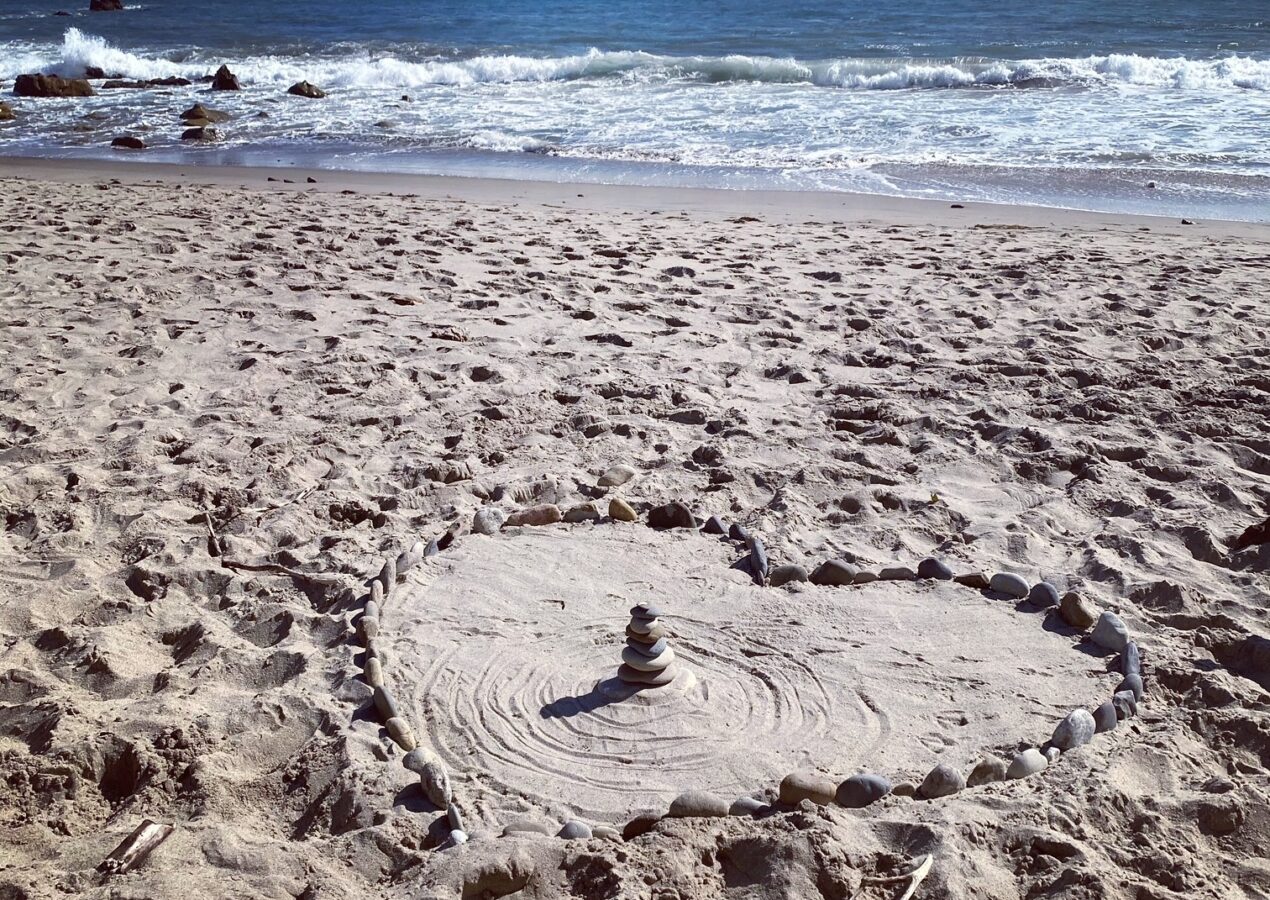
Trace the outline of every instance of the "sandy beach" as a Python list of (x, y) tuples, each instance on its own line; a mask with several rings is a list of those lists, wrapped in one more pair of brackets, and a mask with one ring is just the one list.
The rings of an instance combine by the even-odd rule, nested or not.
[[(832, 194), (635, 188), (271, 169), (0, 159), (0, 897), (449, 898), (894, 898), (913, 859), (932, 858), (918, 898), (1257, 898), (1270, 896), (1270, 624), (1270, 438), (1270, 226)], [(961, 774), (1043, 745), (1072, 709), (1099, 707), (1122, 683), (1124, 661), (1046, 601), (887, 572), (933, 556), (957, 574), (1010, 572), (1121, 617), (1140, 650), (1146, 694), (1134, 715), (1028, 777), (975, 785), (936, 799), (908, 796), (939, 765)], [(376, 713), (360, 616), (381, 563), (435, 539), (447, 546), (395, 577), (376, 624), (385, 680), (418, 741), (444, 763), (468, 843), (451, 846), (446, 811), (430, 802)], [(747, 546), (692, 529), (649, 529), (648, 512), (672, 501), (760, 536), (771, 564), (813, 571), (828, 559), (884, 578), (845, 586), (756, 583)], [(659, 605), (682, 676), (668, 687), (628, 694), (615, 685), (630, 607)], [(794, 772), (838, 782), (860, 772), (884, 775), (896, 789), (867, 808), (780, 800), (782, 779)], [(146, 818), (176, 827), (143, 865), (111, 877), (97, 867)], [(755, 815), (663, 817), (684, 791), (755, 800)], [(472, 532), (477, 511), (551, 507), (573, 520)], [(613, 521), (614, 496), (635, 509), (637, 522)], [(621, 485), (599, 483), (614, 465), (633, 470)], [(592, 837), (556, 837), (573, 820)]]

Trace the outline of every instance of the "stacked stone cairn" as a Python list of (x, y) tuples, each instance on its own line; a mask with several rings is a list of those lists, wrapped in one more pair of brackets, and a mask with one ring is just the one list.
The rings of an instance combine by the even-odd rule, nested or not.
[(665, 629), (659, 618), (663, 614), (657, 607), (642, 601), (630, 610), (631, 618), (626, 630), (626, 645), (621, 652), (622, 664), (618, 670), (618, 678), (626, 684), (639, 687), (657, 687), (670, 684), (677, 675), (674, 652), (667, 643)]

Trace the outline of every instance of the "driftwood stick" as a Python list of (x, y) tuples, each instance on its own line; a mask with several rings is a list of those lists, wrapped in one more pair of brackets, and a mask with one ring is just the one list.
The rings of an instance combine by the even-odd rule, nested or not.
[(160, 845), (174, 830), (174, 826), (155, 822), (146, 818), (133, 832), (118, 845), (98, 867), (98, 871), (108, 874), (122, 874), (142, 864), (152, 851)]

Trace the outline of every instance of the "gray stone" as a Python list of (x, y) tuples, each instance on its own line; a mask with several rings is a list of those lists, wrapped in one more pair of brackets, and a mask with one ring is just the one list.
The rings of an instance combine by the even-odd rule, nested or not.
[(625, 683), (642, 686), (658, 687), (671, 683), (677, 675), (677, 668), (673, 665), (659, 671), (643, 671), (622, 663), (617, 672), (618, 678)]
[(622, 838), (621, 833), (611, 826), (603, 825), (597, 825), (593, 827), (593, 837), (607, 840), (615, 842), (621, 842)]
[(733, 523), (729, 528), (728, 535), (731, 539), (743, 542), (749, 544), (750, 536), (747, 530), (739, 524)]
[(506, 519), (506, 514), (497, 507), (487, 506), (477, 510), (473, 517), (471, 529), (474, 534), (495, 535), (500, 531)]
[(464, 827), (460, 811), (455, 803), (452, 800), (447, 807), (447, 819), (451, 829), (463, 830)]
[(1123, 691), (1113, 695), (1112, 702), (1117, 714), (1118, 719), (1123, 720), (1137, 716), (1137, 700), (1132, 691)]
[(382, 720), (386, 721), (391, 718), (400, 718), (400, 711), (390, 690), (382, 684), (374, 689), (373, 700), (374, 705)]
[(924, 799), (932, 799), (952, 795), (964, 789), (966, 785), (965, 778), (958, 772), (946, 764), (941, 763), (934, 767), (927, 775), (918, 789), (917, 795)]
[(805, 799), (822, 806), (830, 804), (835, 798), (837, 787), (832, 780), (821, 776), (805, 773), (791, 773), (782, 780), (779, 790), (779, 798), (781, 803), (793, 806)]
[(1082, 631), (1091, 627), (1097, 619), (1097, 609), (1085, 599), (1075, 592), (1067, 592), (1060, 600), (1060, 615), (1067, 624)]
[(385, 597), (389, 597), (394, 591), (397, 581), (396, 557), (392, 556), (385, 559), (381, 567), (378, 577), (382, 583)]
[(1122, 652), (1121, 661), (1121, 671), (1124, 676), (1141, 675), (1141, 662), (1139, 649), (1136, 642), (1129, 641)]
[(992, 576), (988, 586), (991, 591), (1019, 599), (1027, 598), (1029, 592), (1027, 581), (1017, 574), (1005, 572), (998, 572)]
[(627, 639), (626, 646), (635, 652), (648, 658), (653, 658), (658, 656), (668, 648), (668, 641), (663, 637), (650, 644), (643, 643), (632, 639)]
[(1074, 749), (1088, 743), (1097, 731), (1093, 716), (1085, 709), (1077, 709), (1068, 714), (1057, 726), (1050, 741), (1051, 745), (1063, 751)]
[(808, 574), (803, 566), (795, 564), (784, 564), (771, 569), (769, 576), (769, 585), (773, 587), (779, 587), (791, 582), (808, 582)]
[(1006, 774), (1007, 779), (1020, 779), (1042, 772), (1048, 765), (1048, 761), (1044, 754), (1037, 748), (1029, 748), (1015, 755), (1008, 768)]
[(853, 584), (866, 584), (878, 581), (879, 577), (876, 572), (868, 571), (860, 571), (854, 576)]
[(467, 843), (469, 838), (466, 832), (461, 829), (452, 829), (448, 835), (446, 841), (438, 848), (443, 850), (452, 848)]
[(650, 629), (647, 633), (643, 633), (636, 630), (629, 625), (626, 630), (626, 634), (629, 639), (633, 639), (646, 645), (654, 643), (667, 635), (667, 631), (664, 625), (659, 623), (652, 625)]
[(384, 684), (382, 667), (382, 663), (380, 659), (371, 657), (366, 659), (363, 668), (363, 676), (366, 683), (373, 688), (379, 687)]
[(613, 519), (617, 521), (633, 522), (637, 520), (638, 516), (634, 508), (624, 500), (618, 497), (615, 497), (610, 500), (608, 515)]
[(1053, 764), (1060, 756), (1061, 752), (1057, 747), (1048, 746), (1044, 748), (1043, 753), (1049, 764)]
[(384, 724), (385, 729), (393, 741), (404, 751), (409, 752), (416, 749), (417, 743), (413, 731), (405, 719), (393, 717), (387, 720)]
[(1123, 651), (1129, 641), (1129, 633), (1126, 625), (1118, 616), (1108, 610), (1101, 614), (1090, 637), (1094, 644), (1103, 648), (1116, 652)]
[(503, 836), (510, 836), (516, 834), (537, 834), (550, 836), (553, 833), (554, 829), (541, 822), (530, 820), (518, 820), (510, 823), (504, 827), (502, 832)]
[(1102, 733), (1114, 730), (1116, 726), (1118, 718), (1114, 705), (1111, 701), (1107, 701), (1096, 708), (1093, 715), (1096, 733)]
[(1127, 675), (1120, 683), (1117, 687), (1115, 693), (1126, 692), (1132, 692), (1136, 702), (1141, 702), (1145, 692), (1143, 680), (1140, 675)]
[(587, 502), (573, 506), (564, 513), (563, 521), (573, 524), (600, 520), (601, 516), (594, 503)]
[(1029, 602), (1043, 608), (1047, 608), (1059, 605), (1060, 601), (1058, 591), (1052, 584), (1042, 581), (1032, 586), (1028, 596)]
[(678, 528), (696, 529), (696, 520), (687, 506), (679, 502), (672, 502), (649, 510), (647, 521), (649, 527), (660, 530)]
[(750, 553), (749, 561), (752, 574), (757, 584), (761, 586), (766, 584), (769, 568), (769, 562), (762, 540), (756, 537), (751, 537), (749, 544)]
[(838, 805), (848, 808), (862, 808), (885, 797), (892, 789), (891, 782), (884, 777), (873, 774), (862, 773), (849, 777), (837, 786), (835, 798)]
[(726, 799), (705, 791), (695, 790), (690, 790), (679, 795), (670, 805), (667, 817), (676, 818), (707, 818), (722, 817), (728, 815), (730, 804)]
[(664, 611), (652, 603), (644, 601), (637, 604), (628, 610), (629, 614), (633, 617), (638, 617), (646, 619), (655, 619), (665, 615)]
[(730, 806), (728, 812), (730, 816), (753, 816), (767, 809), (767, 805), (761, 801), (751, 797), (739, 797)]
[(856, 567), (840, 560), (829, 560), (819, 565), (811, 574), (809, 578), (811, 584), (831, 586), (842, 586), (852, 584), (858, 571)]
[(975, 787), (1004, 780), (1007, 776), (1008, 767), (1004, 760), (989, 754), (980, 760), (972, 770), (967, 779), (967, 787)]
[(563, 825), (557, 834), (558, 837), (568, 840), (583, 839), (588, 839), (592, 837), (593, 833), (591, 827), (585, 823), (575, 820), (570, 820)]
[(655, 657), (648, 657), (629, 647), (624, 647), (621, 652), (621, 657), (625, 666), (647, 673), (656, 673), (668, 668), (675, 659), (675, 652), (668, 647)]
[(440, 763), (439, 759), (429, 748), (416, 746), (416, 748), (406, 753), (402, 758), (402, 764), (404, 768), (418, 775), (422, 775), (429, 763)]
[(623, 464), (617, 464), (612, 466), (601, 475), (598, 481), (598, 487), (614, 487), (624, 485), (636, 477), (638, 473), (634, 468)]
[(722, 535), (726, 534), (727, 530), (722, 520), (717, 516), (712, 515), (706, 521), (702, 529), (703, 532), (707, 534)]
[(452, 794), (447, 772), (443, 764), (435, 759), (424, 764), (420, 776), (420, 784), (427, 799), (438, 809), (447, 809), (452, 799)]
[(880, 580), (908, 581), (916, 579), (917, 575), (911, 568), (903, 566), (894, 566), (882, 568), (878, 574)]
[(919, 562), (916, 574), (918, 578), (926, 579), (949, 580), (953, 578), (953, 570), (944, 561), (934, 558), (925, 558)]

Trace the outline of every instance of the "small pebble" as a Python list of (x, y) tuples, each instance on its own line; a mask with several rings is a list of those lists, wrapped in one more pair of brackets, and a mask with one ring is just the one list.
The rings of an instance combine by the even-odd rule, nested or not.
[(839, 560), (829, 560), (819, 565), (811, 574), (809, 578), (810, 582), (817, 585), (838, 586), (849, 585), (853, 583), (858, 570), (855, 566)]
[(1125, 692), (1131, 692), (1134, 696), (1136, 702), (1140, 702), (1145, 694), (1143, 679), (1140, 675), (1127, 675), (1116, 688), (1116, 693)]
[(1043, 753), (1049, 764), (1054, 763), (1060, 756), (1061, 752), (1058, 748), (1051, 746), (1044, 747)]
[(601, 515), (595, 504), (589, 502), (573, 506), (565, 512), (563, 519), (566, 523), (570, 523), (575, 524), (579, 523), (599, 520)]
[(956, 583), (977, 590), (988, 590), (990, 587), (990, 578), (985, 572), (973, 572), (955, 576), (953, 580)]
[(808, 582), (808, 574), (804, 567), (794, 564), (786, 564), (775, 567), (770, 571), (768, 583), (773, 587), (778, 587), (791, 582)]
[(953, 578), (953, 570), (944, 561), (934, 558), (927, 558), (920, 561), (916, 573), (918, 578), (926, 579), (949, 580)]
[(991, 591), (1019, 599), (1027, 598), (1029, 592), (1029, 587), (1026, 581), (1020, 576), (1014, 573), (1000, 572), (992, 576), (989, 585)]
[(702, 529), (705, 534), (721, 535), (726, 534), (727, 530), (722, 520), (717, 516), (712, 515), (706, 521)]
[(761, 812), (768, 807), (766, 804), (754, 798), (748, 796), (737, 798), (730, 806), (728, 812), (730, 816), (751, 816)]
[(723, 798), (705, 791), (692, 790), (680, 794), (670, 805), (667, 817), (676, 818), (705, 818), (722, 817), (728, 815), (730, 805), (728, 801)]
[(1121, 661), (1121, 671), (1124, 676), (1141, 675), (1141, 664), (1140, 653), (1136, 642), (1129, 641), (1122, 652)]
[(869, 571), (860, 571), (856, 573), (853, 582), (855, 584), (866, 584), (878, 581), (880, 576), (875, 572)]
[(878, 575), (879, 580), (904, 581), (915, 580), (917, 576), (911, 568), (903, 566), (894, 566), (881, 569)]
[(908, 797), (915, 797), (918, 789), (918, 786), (912, 782), (902, 782), (895, 785), (891, 791), (891, 796)]
[(616, 842), (620, 842), (622, 838), (621, 834), (615, 828), (605, 825), (597, 825), (592, 828), (594, 837)]
[(1124, 691), (1115, 694), (1112, 699), (1112, 703), (1115, 708), (1118, 719), (1123, 720), (1137, 716), (1137, 700), (1132, 691)]
[(728, 533), (729, 538), (749, 544), (750, 539), (749, 532), (744, 527), (734, 522), (729, 528)]
[(618, 521), (633, 522), (637, 520), (638, 516), (635, 510), (624, 500), (615, 496), (610, 502), (608, 513), (611, 518)]
[(388, 719), (385, 723), (385, 728), (392, 740), (404, 751), (408, 752), (416, 749), (417, 743), (413, 731), (406, 720), (398, 717)]
[(559, 507), (554, 504), (542, 504), (515, 511), (506, 518), (505, 524), (510, 527), (523, 526), (540, 526), (558, 523), (563, 519)]
[(400, 712), (390, 691), (384, 684), (375, 688), (373, 698), (374, 705), (383, 721), (396, 717), (400, 717)]
[(425, 795), (432, 804), (439, 809), (447, 809), (452, 799), (452, 794), (447, 771), (439, 761), (433, 760), (425, 763), (420, 774), (420, 783)]
[(363, 675), (365, 682), (373, 688), (382, 686), (384, 682), (383, 679), (382, 664), (381, 660), (374, 658), (368, 658), (365, 662), (363, 670)]
[(696, 521), (688, 507), (677, 501), (653, 508), (648, 513), (647, 522), (650, 527), (656, 529), (689, 528), (696, 529)]

